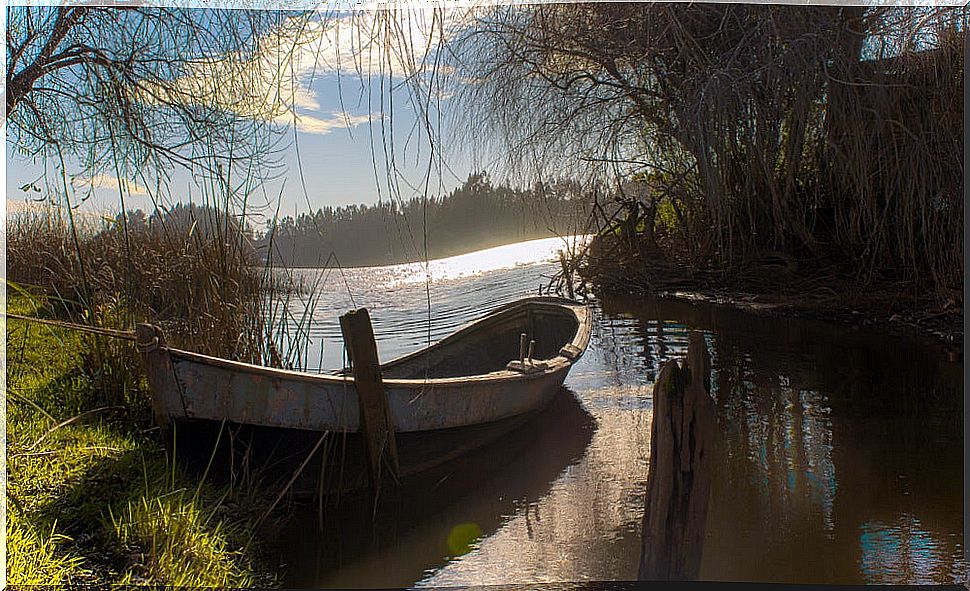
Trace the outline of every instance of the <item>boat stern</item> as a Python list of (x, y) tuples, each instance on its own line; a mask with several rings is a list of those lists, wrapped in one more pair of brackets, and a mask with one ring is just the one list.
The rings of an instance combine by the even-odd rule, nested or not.
[(151, 391), (151, 403), (155, 423), (160, 427), (167, 442), (172, 421), (186, 417), (185, 408), (170, 355), (167, 349), (164, 335), (158, 327), (148, 324), (139, 324), (136, 328), (136, 345), (142, 359)]

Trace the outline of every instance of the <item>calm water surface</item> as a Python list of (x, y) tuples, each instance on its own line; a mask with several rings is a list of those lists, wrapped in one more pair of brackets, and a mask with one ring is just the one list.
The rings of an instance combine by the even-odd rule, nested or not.
[[(629, 298), (593, 301), (595, 322), (590, 349), (568, 376), (562, 397), (524, 428), (468, 459), (450, 478), (417, 497), (390, 502), (379, 520), (330, 517), (322, 530), (315, 515), (298, 515), (281, 539), (289, 586), (338, 587), (412, 587), (635, 579), (639, 553), (639, 531), (648, 462), (652, 382), (664, 360), (684, 356), (688, 330), (704, 331), (713, 357), (712, 379), (718, 422), (716, 471), (701, 571), (704, 580), (818, 583), (951, 583), (966, 579), (963, 561), (962, 361), (950, 361), (938, 346), (814, 322), (763, 318), (709, 305)], [(556, 270), (556, 252), (563, 242), (552, 239), (518, 244), (431, 263), (338, 271), (303, 270), (304, 279), (315, 286), (311, 346), (303, 355), (307, 367), (330, 369), (343, 366), (337, 316), (356, 305), (369, 307), (382, 360), (423, 347), (496, 306), (537, 291)], [(297, 302), (291, 309), (298, 317), (306, 308)]]

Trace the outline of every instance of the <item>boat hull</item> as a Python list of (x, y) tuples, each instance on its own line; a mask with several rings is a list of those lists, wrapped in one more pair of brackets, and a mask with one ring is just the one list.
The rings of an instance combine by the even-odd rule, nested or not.
[[(258, 371), (243, 371), (200, 362), (173, 353), (172, 364), (181, 392), (187, 393), (175, 402), (185, 410), (180, 418), (222, 420), (243, 424), (320, 431), (359, 431), (359, 411), (356, 391), (351, 377), (318, 380), (283, 378)], [(396, 431), (405, 432), (444, 429), (496, 421), (528, 412), (546, 405), (562, 385), (569, 368), (563, 367), (547, 374), (504, 380), (500, 385), (490, 380), (455, 380), (408, 384), (385, 384), (385, 390)]]
[[(402, 433), (440, 430), (499, 421), (543, 408), (560, 389), (572, 365), (584, 352), (590, 337), (590, 321), (587, 306), (556, 298), (531, 298), (511, 303), (470, 324), (436, 344), (382, 365), (383, 384), (395, 430)], [(347, 371), (342, 375), (312, 374), (257, 366), (166, 347), (162, 336), (154, 327), (156, 342), (142, 348), (152, 390), (156, 421), (164, 427), (176, 420), (228, 421), (239, 424), (315, 431), (354, 432), (360, 429), (358, 400), (353, 378)], [(544, 357), (518, 365), (509, 343), (514, 339), (516, 350), (520, 332), (540, 341), (537, 347)], [(490, 370), (472, 375), (459, 375), (468, 368)]]

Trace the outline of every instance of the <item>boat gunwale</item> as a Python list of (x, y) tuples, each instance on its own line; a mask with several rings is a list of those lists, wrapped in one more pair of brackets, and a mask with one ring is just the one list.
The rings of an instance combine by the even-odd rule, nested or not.
[[(482, 374), (439, 378), (386, 378), (382, 380), (385, 387), (415, 389), (430, 386), (450, 386), (471, 383), (490, 382), (501, 383), (541, 379), (568, 368), (582, 356), (589, 343), (591, 332), (591, 319), (588, 305), (567, 299), (540, 296), (520, 299), (498, 307), (486, 315), (470, 322), (431, 345), (403, 355), (382, 364), (382, 369), (394, 366), (442, 347), (461, 336), (496, 322), (517, 309), (535, 305), (547, 305), (571, 312), (578, 324), (570, 344), (578, 348), (581, 353), (573, 358), (559, 355), (546, 359), (534, 360), (548, 365), (545, 369), (529, 372), (522, 372), (505, 369)], [(354, 381), (352, 375), (318, 374), (251, 364), (165, 346), (164, 350), (174, 357), (193, 362), (259, 376), (335, 386), (352, 385)]]

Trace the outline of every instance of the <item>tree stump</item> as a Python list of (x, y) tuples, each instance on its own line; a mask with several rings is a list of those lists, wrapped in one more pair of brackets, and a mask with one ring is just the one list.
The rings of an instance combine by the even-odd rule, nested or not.
[(638, 579), (643, 580), (695, 580), (699, 574), (712, 478), (713, 445), (715, 425), (714, 405), (710, 395), (710, 359), (702, 333), (694, 332), (689, 337), (687, 361), (684, 367), (671, 360), (664, 365), (655, 383), (653, 394), (653, 415), (651, 431), (651, 451), (645, 511), (642, 523), (641, 555)]

